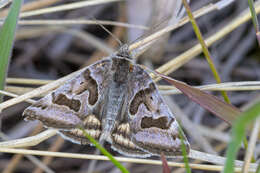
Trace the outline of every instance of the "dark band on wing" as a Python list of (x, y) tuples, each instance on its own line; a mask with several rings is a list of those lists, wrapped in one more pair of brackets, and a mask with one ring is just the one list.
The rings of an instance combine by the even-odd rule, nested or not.
[(170, 122), (169, 123), (169, 118), (167, 117), (161, 117), (157, 119), (153, 119), (152, 117), (146, 117), (142, 118), (141, 122), (141, 126), (143, 129), (147, 128), (156, 127), (162, 129), (169, 129), (169, 126), (170, 128), (172, 121), (173, 123), (175, 119), (174, 118), (170, 118)]
[(80, 101), (75, 99), (71, 99), (67, 98), (67, 96), (63, 94), (58, 94), (57, 97), (53, 91), (52, 96), (52, 101), (54, 104), (67, 106), (69, 108), (75, 111), (76, 112), (78, 112), (81, 106), (81, 102)]
[(130, 112), (132, 115), (136, 114), (141, 103), (143, 103), (150, 112), (152, 109), (151, 104), (150, 104), (153, 98), (152, 99), (151, 95), (155, 90), (156, 89), (154, 84), (152, 83), (150, 83), (148, 88), (147, 88), (143, 90), (141, 90), (137, 93), (136, 94), (130, 104)]
[(86, 90), (90, 91), (89, 92), (89, 96), (88, 101), (90, 105), (94, 105), (97, 102), (98, 98), (98, 85), (95, 79), (92, 78), (90, 74), (90, 70), (88, 69), (87, 69), (83, 72), (84, 80), (85, 78), (84, 87), (78, 94), (80, 94)]

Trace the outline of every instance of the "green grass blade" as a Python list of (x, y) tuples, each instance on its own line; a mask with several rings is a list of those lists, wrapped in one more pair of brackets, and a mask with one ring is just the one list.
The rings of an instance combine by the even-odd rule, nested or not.
[(13, 45), (15, 34), (17, 23), (19, 16), (20, 9), (22, 5), (23, 0), (14, 0), (11, 6), (10, 10), (6, 19), (0, 31), (0, 89), (2, 90), (4, 87), (6, 75), (8, 69), (9, 59), (11, 56), (11, 52)]
[(241, 114), (238, 118), (234, 123), (232, 129), (232, 139), (230, 143), (229, 144), (226, 157), (228, 157), (227, 158), (224, 169), (224, 173), (230, 173), (234, 172), (234, 161), (236, 157), (238, 151), (242, 142), (246, 135), (246, 128), (249, 123), (257, 118), (260, 114), (260, 102), (259, 102), (253, 106), (248, 110)]
[(259, 163), (256, 171), (256, 173), (260, 173), (260, 166)]
[[(215, 66), (212, 60), (211, 55), (205, 42), (202, 35), (200, 30), (194, 17), (188, 4), (187, 0), (182, 0), (184, 6), (186, 10), (187, 14), (189, 17), (191, 23), (193, 27), (193, 29), (202, 47), (203, 52), (211, 70), (215, 79), (217, 83), (221, 83), (221, 79)], [(230, 104), (230, 101), (226, 92), (225, 91), (221, 91), (221, 93), (225, 101)]]
[(248, 0), (248, 2), (252, 18), (252, 21), (256, 32), (259, 32), (259, 26), (256, 13), (253, 0)]
[(252, 18), (252, 20), (256, 33), (258, 44), (259, 47), (260, 45), (260, 37), (259, 26), (256, 13), (253, 0), (248, 0), (248, 2)]
[(129, 171), (119, 162), (104, 148), (94, 139), (83, 129), (85, 128), (81, 128), (80, 126), (80, 128), (87, 139), (97, 147), (95, 148), (98, 148), (102, 153), (103, 154), (108, 157), (111, 161), (117, 168), (121, 170), (122, 173), (129, 173)]
[(183, 158), (183, 160), (185, 164), (186, 173), (191, 173), (191, 169), (189, 165), (188, 155), (186, 149), (184, 142), (184, 137), (183, 133), (184, 134), (181, 128), (179, 126), (179, 134), (181, 135), (179, 135), (181, 139), (181, 147)]

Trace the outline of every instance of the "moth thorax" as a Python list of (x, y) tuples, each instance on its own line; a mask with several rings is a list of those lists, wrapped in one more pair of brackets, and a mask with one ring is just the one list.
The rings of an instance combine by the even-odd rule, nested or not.
[(114, 58), (113, 61), (112, 69), (114, 72), (113, 80), (118, 83), (123, 83), (127, 81), (130, 67), (130, 61), (126, 60), (127, 59), (122, 59)]

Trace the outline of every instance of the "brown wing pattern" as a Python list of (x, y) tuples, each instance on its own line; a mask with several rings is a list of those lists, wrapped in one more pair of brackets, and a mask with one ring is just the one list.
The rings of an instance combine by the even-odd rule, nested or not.
[(42, 122), (44, 126), (53, 128), (60, 129), (62, 134), (74, 142), (83, 144), (88, 143), (82, 133), (75, 128), (79, 125), (83, 125), (88, 133), (93, 137), (97, 139), (99, 138), (101, 130), (100, 119), (101, 121), (101, 115), (97, 113), (96, 109), (101, 109), (101, 102), (106, 89), (110, 78), (109, 73), (111, 66), (111, 62), (109, 59), (105, 59), (87, 67), (86, 70), (75, 78), (67, 82), (32, 105), (25, 110), (23, 114), (26, 120), (38, 120)]
[[(129, 112), (129, 116), (131, 138), (134, 144), (141, 148), (145, 151), (154, 155), (160, 155), (162, 151), (166, 156), (171, 157), (182, 155), (181, 148), (181, 143), (179, 131), (179, 127), (178, 123), (168, 107), (163, 100), (161, 95), (160, 95), (156, 86), (147, 72), (139, 66), (137, 64), (133, 69), (131, 79), (131, 85), (129, 85)], [(190, 147), (188, 142), (184, 134), (184, 141), (187, 151), (189, 152)]]

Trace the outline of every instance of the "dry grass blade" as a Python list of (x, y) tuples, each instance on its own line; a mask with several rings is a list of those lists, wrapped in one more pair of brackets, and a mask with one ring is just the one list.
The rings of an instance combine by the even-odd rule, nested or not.
[[(98, 155), (80, 154), (70, 153), (54, 152), (35, 150), (18, 149), (8, 148), (0, 148), (0, 152), (11, 153), (27, 154), (43, 156), (61, 157), (64, 158), (84, 159), (103, 160), (110, 160), (105, 156)], [(142, 164), (155, 165), (162, 165), (162, 163), (160, 160), (142, 159), (131, 158), (123, 157), (116, 157), (114, 158), (121, 161), (119, 162), (125, 162)], [(223, 166), (214, 165), (200, 164), (190, 164), (190, 168), (194, 169), (212, 171), (221, 171), (223, 168)], [(184, 163), (170, 162), (169, 161), (167, 165), (175, 167), (180, 167), (184, 168), (185, 167)], [(257, 166), (256, 164), (251, 164), (252, 166), (249, 171), (255, 171)], [(241, 171), (241, 167), (235, 167), (235, 171), (237, 172)], [(239, 161), (240, 165), (242, 164)], [(225, 159), (221, 160), (224, 161), (224, 160)]]
[[(0, 147), (6, 147), (10, 148), (15, 147), (24, 147), (33, 146), (37, 145), (43, 141), (57, 134), (57, 130), (50, 129), (48, 130), (47, 130), (34, 136), (21, 139), (12, 140), (3, 142), (0, 142)], [(37, 140), (38, 139), (40, 140)]]
[[(99, 20), (93, 21), (95, 20), (77, 19), (69, 19), (65, 20), (19, 20), (18, 23), (20, 25), (56, 25), (54, 26), (61, 25), (83, 25), (81, 24), (88, 25), (97, 25), (97, 22), (103, 25), (119, 26), (122, 27), (139, 29), (144, 30), (148, 30), (149, 28), (145, 26), (141, 25), (136, 25), (127, 23), (112, 21)], [(1, 25), (1, 21), (0, 23)]]
[(62, 5), (60, 5), (56, 7), (51, 7), (43, 9), (41, 9), (33, 11), (25, 12), (21, 13), (21, 17), (26, 17), (33, 16), (37, 15), (50, 13), (62, 11), (75, 9), (80, 8), (82, 8), (88, 6), (99, 5), (101, 4), (115, 2), (120, 1), (122, 0), (90, 0), (92, 1), (87, 0), (87, 1), (76, 2), (68, 4)]
[[(183, 65), (188, 62), (203, 51), (200, 44), (198, 44), (196, 45), (187, 51), (180, 55), (174, 58), (170, 61), (162, 66), (156, 69), (156, 71), (157, 71), (164, 74), (168, 74), (174, 71)], [(242, 24), (249, 20), (251, 16), (250, 15), (250, 11), (248, 10), (244, 10), (240, 15), (235, 18), (229, 23), (219, 31), (205, 40), (205, 41), (208, 47), (209, 46), (213, 44), (213, 43), (222, 38), (228, 34)], [(258, 1), (255, 3), (256, 13), (259, 13), (260, 11), (260, 2)], [(160, 78), (159, 77), (155, 79), (156, 81)], [(165, 30), (162, 34), (165, 32), (167, 32), (166, 28)]]
[[(15, 170), (17, 166), (23, 158), (24, 156), (25, 155), (17, 154), (13, 156), (11, 160), (10, 160), (8, 164), (3, 171), (3, 173), (7, 173), (14, 172), (14, 170)], [(40, 132), (42, 128), (41, 124), (40, 126), (39, 124), (31, 133), (30, 135), (34, 135)], [(43, 164), (47, 165), (44, 163), (43, 163)], [(29, 149), (28, 147), (27, 149)]]
[(12, 0), (3, 0), (1, 1), (0, 2), (0, 8), (2, 8), (8, 5), (11, 1)]
[[(25, 157), (33, 163), (38, 167), (42, 169), (47, 173), (54, 173), (54, 171), (52, 170), (38, 159), (37, 157), (30, 155), (26, 155)], [(16, 166), (23, 157), (23, 155), (19, 154), (18, 154), (16, 155), (15, 155), (11, 161), (12, 162), (9, 162), (7, 166), (3, 171), (3, 173), (7, 173), (14, 172), (14, 170)], [(8, 140), (8, 135), (7, 137), (4, 133), (0, 132), (1, 139), (2, 137), (4, 140)], [(41, 126), (38, 126), (33, 133), (33, 135), (35, 131), (37, 133), (41, 128)]]
[[(18, 97), (18, 95), (5, 91), (0, 90), (0, 93), (7, 96), (14, 97), (14, 98)], [(35, 103), (35, 101), (31, 99), (27, 99), (26, 102), (33, 104)]]
[[(213, 84), (198, 86), (192, 86), (192, 87), (205, 91), (218, 91), (222, 90), (227, 91), (248, 91), (252, 90), (253, 91), (260, 90), (260, 82), (258, 81), (244, 81), (242, 82), (229, 82), (217, 84)], [(165, 95), (174, 94), (180, 94), (181, 92), (173, 86), (165, 85), (159, 85), (158, 87), (161, 91), (161, 93)]]
[[(34, 1), (27, 3), (23, 5), (21, 11), (35, 10), (36, 9), (51, 5), (60, 1), (63, 1), (61, 0), (37, 0), (39, 1)], [(8, 11), (7, 8), (6, 10), (0, 11), (0, 17), (3, 17), (7, 15)], [(12, 0), (7, 0), (10, 1)]]
[[(200, 160), (198, 161), (203, 161), (211, 163), (218, 165), (224, 165), (226, 160), (226, 158), (224, 157), (219, 156), (203, 152), (202, 152), (195, 150), (191, 150), (188, 156), (191, 159)], [(236, 160), (234, 164), (236, 165), (234, 166), (242, 167), (244, 162), (242, 161)], [(256, 169), (257, 165), (258, 164), (250, 164), (250, 167), (254, 169)]]
[[(194, 87), (204, 91), (253, 91), (260, 90), (260, 82), (258, 81), (245, 81), (241, 82), (229, 82), (218, 84), (213, 84), (198, 86), (192, 86)], [(21, 79), (8, 80), (10, 79), (8, 77), (7, 79), (7, 83), (9, 84), (13, 84), (34, 85), (43, 85), (52, 82), (52, 80), (23, 79), (19, 80)], [(21, 95), (31, 91), (36, 88), (29, 87), (25, 87), (13, 86), (8, 85), (4, 88), (6, 92), (14, 93), (18, 95)], [(173, 86), (169, 85), (158, 85), (161, 94), (165, 95), (180, 94), (181, 94), (181, 91), (180, 91)], [(1, 92), (3, 92), (4, 95), (8, 95), (12, 97), (16, 97), (18, 96), (13, 96), (3, 91), (0, 91)], [(46, 93), (40, 93), (37, 97), (42, 97), (46, 95)]]
[[(60, 137), (58, 137), (49, 149), (49, 151), (56, 151), (60, 149), (63, 145), (64, 143), (64, 139)], [(49, 157), (47, 156), (43, 158), (42, 162), (46, 165), (50, 164), (53, 160), (53, 157)], [(41, 173), (44, 171), (40, 168), (36, 168), (33, 172), (34, 173)]]
[(259, 131), (260, 125), (260, 118), (257, 118), (254, 124), (254, 126), (250, 136), (251, 136), (249, 143), (249, 146), (247, 148), (246, 156), (245, 156), (243, 168), (243, 173), (248, 173), (249, 171), (249, 166), (251, 161), (253, 157), (255, 147)]
[(227, 103), (226, 103), (214, 96), (204, 92), (198, 89), (188, 86), (188, 85), (170, 78), (166, 76), (159, 73), (156, 73), (159, 75), (165, 80), (167, 81), (183, 92), (188, 97), (195, 102), (199, 104), (204, 108), (211, 112), (225, 121), (231, 124), (237, 117), (241, 112), (239, 109)]
[(47, 84), (51, 82), (53, 82), (53, 80), (47, 80), (35, 79), (19, 78), (7, 78), (6, 81), (7, 84), (16, 84), (31, 85), (43, 85)]
[[(12, 140), (0, 143), (0, 147), (5, 148), (12, 148), (28, 146), (32, 146), (36, 145), (45, 140), (57, 134), (57, 130), (55, 130), (49, 129), (34, 136), (20, 139)], [(190, 150), (188, 157), (192, 159), (199, 160), (211, 163), (223, 165), (224, 164), (226, 159), (220, 156), (210, 154), (194, 150)], [(238, 166), (242, 167), (243, 166), (243, 162), (241, 161), (235, 161), (235, 165)], [(251, 164), (252, 168), (255, 168), (256, 166), (257, 165)], [(76, 154), (76, 158), (82, 158), (79, 155), (81, 154), (77, 155)], [(55, 152), (51, 152), (59, 155), (61, 153)], [(140, 160), (136, 159), (137, 163), (139, 163)], [(69, 155), (66, 156), (62, 155), (65, 157), (69, 157)], [(71, 156), (71, 158), (75, 158), (75, 157)], [(145, 160), (150, 160), (148, 159), (142, 159)], [(50, 156), (54, 156), (52, 155), (47, 155)], [(63, 156), (59, 156), (57, 157), (61, 157)], [(119, 161), (122, 161), (122, 157), (121, 160)], [(2, 151), (1, 149), (0, 152)], [(132, 158), (127, 158), (130, 159)]]
[[(136, 49), (150, 43), (151, 42), (158, 39), (163, 35), (189, 22), (189, 18), (188, 17), (184, 17), (184, 18), (180, 20), (177, 24), (174, 24), (170, 26), (168, 26), (152, 34), (144, 39), (137, 42), (129, 46), (129, 49), (132, 50)], [(194, 17), (197, 18), (202, 16), (214, 10), (216, 10), (218, 9), (216, 5), (211, 4), (209, 5), (204, 7), (194, 12)]]

